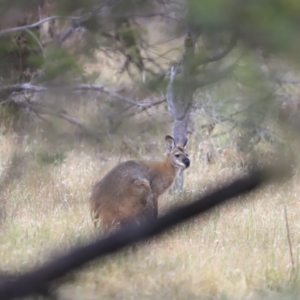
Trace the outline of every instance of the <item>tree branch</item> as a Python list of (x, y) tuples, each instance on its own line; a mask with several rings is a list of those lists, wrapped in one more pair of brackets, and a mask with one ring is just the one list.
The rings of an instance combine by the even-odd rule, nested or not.
[(30, 92), (44, 92), (48, 90), (48, 88), (44, 86), (33, 85), (30, 83), (24, 83), (22, 84), (14, 84), (10, 85), (0, 86), (0, 94), (8, 94), (21, 92), (25, 91)]
[(33, 85), (30, 83), (24, 83), (22, 84), (16, 84), (8, 85), (0, 87), (0, 94), (8, 94), (22, 92), (24, 91), (37, 93), (44, 92), (52, 90), (81, 91), (95, 91), (105, 93), (120, 100), (124, 101), (128, 103), (142, 108), (147, 107), (154, 104), (150, 103), (146, 103), (138, 102), (128, 97), (120, 95), (120, 94), (104, 86), (95, 84), (81, 84), (72, 86), (56, 87), (49, 87), (41, 85)]
[(25, 101), (21, 101), (13, 99), (11, 100), (18, 105), (29, 109), (37, 114), (43, 114), (52, 115), (59, 118), (63, 119), (79, 127), (90, 135), (94, 137), (98, 140), (102, 139), (101, 138), (94, 130), (87, 126), (77, 119), (69, 115), (67, 112), (63, 111), (56, 111), (50, 107), (48, 106), (43, 105), (34, 103), (35, 104)]
[(125, 96), (120, 95), (120, 94), (101, 85), (89, 84), (81, 84), (76, 86), (68, 88), (68, 89), (72, 89), (76, 91), (86, 91), (84, 90), (91, 91), (96, 91), (105, 93), (110, 95), (118, 99), (134, 105), (140, 107), (144, 107), (145, 105)]
[(76, 29), (82, 26), (83, 22), (84, 22), (88, 21), (91, 17), (97, 15), (100, 10), (101, 10), (102, 6), (102, 4), (96, 6), (93, 10), (85, 15), (81, 18), (76, 20), (76, 19), (73, 20), (77, 22), (73, 22), (72, 26), (69, 27), (60, 37), (58, 41), (58, 45), (61, 46), (63, 42), (64, 42), (73, 34)]
[(43, 19), (37, 22), (31, 24), (18, 27), (9, 28), (4, 30), (0, 31), (0, 36), (14, 32), (19, 31), (31, 29), (36, 27), (48, 21), (55, 19), (63, 19), (76, 20), (80, 21), (81, 20), (85, 20), (89, 15), (89, 13), (85, 15), (80, 17), (64, 16), (51, 16)]

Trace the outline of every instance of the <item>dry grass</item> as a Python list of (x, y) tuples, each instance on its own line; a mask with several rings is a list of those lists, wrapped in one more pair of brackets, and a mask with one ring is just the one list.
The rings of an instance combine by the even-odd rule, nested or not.
[[(208, 214), (199, 217), (142, 246), (134, 253), (129, 250), (91, 264), (80, 273), (73, 282), (63, 285), (59, 291), (61, 299), (216, 299), (252, 297), (259, 291), (276, 291), (292, 282), (291, 265), (284, 218), (283, 204), (287, 205), (293, 249), (296, 263), (298, 267), (300, 238), (299, 234), (299, 221), (300, 207), (298, 203), (299, 188), (297, 184), (300, 176), (296, 176), (284, 185), (270, 185), (240, 200), (215, 209)], [(1, 204), (5, 213), (3, 217), (0, 234), (1, 244), (1, 262), (0, 269), (19, 271), (43, 262), (56, 251), (64, 251), (80, 242), (85, 241), (95, 234), (89, 214), (88, 199), (91, 185), (117, 163), (120, 158), (116, 151), (103, 159), (90, 148), (79, 148), (79, 150), (68, 151), (65, 161), (57, 164), (43, 164), (30, 156), (26, 164), (18, 167), (24, 168), (21, 178), (7, 185), (1, 192)], [(239, 167), (220, 164), (204, 166), (197, 153), (197, 145), (190, 143), (190, 153), (193, 160), (191, 168), (186, 172), (186, 189), (189, 194), (206, 192), (209, 188), (231, 179), (240, 172)], [(9, 155), (14, 147), (12, 140), (8, 137), (2, 137), (0, 153), (2, 177), (9, 164)], [(166, 194), (161, 198), (160, 205), (162, 212), (181, 201)], [(158, 153), (163, 153), (163, 144), (159, 141), (157, 148)]]

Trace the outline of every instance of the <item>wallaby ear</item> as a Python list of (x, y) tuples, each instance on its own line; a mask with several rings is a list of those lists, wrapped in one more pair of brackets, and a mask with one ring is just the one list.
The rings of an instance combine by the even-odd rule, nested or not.
[(186, 145), (188, 141), (188, 139), (186, 136), (183, 141), (177, 144), (177, 146), (182, 147), (180, 148), (185, 148)]
[(171, 152), (171, 151), (175, 146), (175, 142), (173, 138), (171, 136), (167, 135), (165, 138), (165, 142), (167, 150), (170, 152)]
[(183, 146), (184, 147), (185, 147), (188, 141), (188, 138), (186, 136), (182, 144)]

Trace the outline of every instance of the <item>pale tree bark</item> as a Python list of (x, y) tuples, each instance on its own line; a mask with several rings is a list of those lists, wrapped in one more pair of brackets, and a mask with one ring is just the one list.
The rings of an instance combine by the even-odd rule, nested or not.
[[(224, 69), (206, 77), (200, 76), (196, 68), (219, 61), (229, 54), (236, 45), (237, 41), (237, 35), (234, 31), (229, 41), (225, 46), (221, 43), (215, 46), (219, 50), (215, 53), (210, 53), (207, 58), (195, 53), (195, 45), (200, 35), (205, 36), (205, 29), (198, 23), (198, 19), (192, 16), (192, 10), (187, 6), (187, 12), (185, 16), (186, 24), (186, 35), (184, 41), (184, 53), (178, 65), (171, 68), (169, 83), (167, 89), (167, 100), (169, 112), (173, 120), (173, 127), (172, 131), (175, 142), (185, 144), (187, 141), (187, 134), (190, 117), (190, 112), (193, 100), (193, 96), (196, 89), (213, 83), (225, 77), (233, 71), (238, 60)], [(173, 186), (170, 190), (170, 192), (183, 191), (183, 173), (181, 172), (175, 181)]]
[[(192, 65), (193, 65), (196, 39), (198, 35), (197, 32), (192, 32), (191, 26), (187, 25), (187, 31), (184, 42), (184, 53), (181, 62), (179, 66), (174, 66), (171, 68), (170, 79), (167, 89), (167, 100), (169, 112), (174, 121), (172, 132), (176, 144), (181, 143), (186, 145), (187, 139), (187, 132), (190, 115), (190, 110), (195, 89), (193, 77), (194, 77)], [(179, 192), (183, 191), (183, 185), (184, 181), (183, 176), (183, 172), (180, 172), (170, 190), (170, 193)]]

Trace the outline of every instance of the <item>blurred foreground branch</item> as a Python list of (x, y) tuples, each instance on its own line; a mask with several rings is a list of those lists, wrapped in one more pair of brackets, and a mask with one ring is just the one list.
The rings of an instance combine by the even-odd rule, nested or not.
[[(3, 280), (0, 285), (0, 299), (5, 300), (48, 292), (51, 283), (63, 276), (79, 268), (96, 259), (116, 252), (125, 247), (152, 237), (162, 233), (171, 228), (224, 202), (230, 199), (254, 190), (263, 184), (270, 180), (279, 179), (288, 174), (288, 169), (283, 167), (272, 170), (268, 169), (255, 171), (244, 177), (242, 177), (202, 198), (196, 198), (195, 201), (187, 205), (174, 209), (165, 215), (153, 221), (145, 223), (138, 227), (131, 226), (114, 234), (92, 242), (83, 246), (79, 246), (67, 253), (47, 263), (40, 267), (17, 276), (13, 279)], [(15, 277), (8, 275), (8, 278)]]

